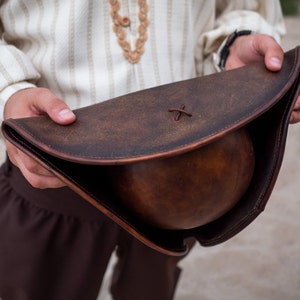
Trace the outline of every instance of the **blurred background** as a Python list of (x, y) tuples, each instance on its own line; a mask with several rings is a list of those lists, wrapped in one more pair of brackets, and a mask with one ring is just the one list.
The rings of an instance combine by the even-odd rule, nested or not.
[(280, 1), (281, 3), (282, 9), (286, 17), (287, 16), (295, 16), (299, 15), (300, 11), (300, 0), (282, 0)]

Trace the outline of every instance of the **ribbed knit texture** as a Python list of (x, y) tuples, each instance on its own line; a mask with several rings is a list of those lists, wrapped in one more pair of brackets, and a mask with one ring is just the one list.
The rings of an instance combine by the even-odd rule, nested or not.
[[(0, 111), (2, 116), (3, 107), (8, 98), (18, 90), (36, 85), (50, 88), (57, 96), (65, 100), (73, 109), (105, 100), (137, 90), (198, 76), (216, 71), (214, 64), (212, 53), (217, 51), (224, 38), (236, 29), (248, 29), (273, 35), (277, 40), (284, 31), (283, 20), (279, 4), (274, 5), (275, 0), (249, 1), (161, 0), (148, 0), (149, 10), (148, 14), (149, 24), (147, 31), (148, 38), (144, 45), (145, 51), (138, 63), (132, 64), (125, 59), (113, 28), (109, 0), (66, 0), (62, 1), (56, 0), (9, 0), (0, 5), (2, 39), (0, 43)], [(120, 0), (121, 7), (120, 14), (128, 16), (132, 23), (126, 30), (127, 40), (131, 42), (133, 47), (138, 35), (139, 19), (138, 15), (139, 7), (136, 0)]]

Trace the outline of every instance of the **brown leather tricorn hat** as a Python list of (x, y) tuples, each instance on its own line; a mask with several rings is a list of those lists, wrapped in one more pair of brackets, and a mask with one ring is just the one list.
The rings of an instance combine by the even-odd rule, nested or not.
[(231, 209), (241, 198), (249, 186), (253, 173), (255, 162), (253, 147), (250, 136), (244, 127), (229, 133), (213, 142), (196, 149), (172, 157), (148, 160), (141, 162), (116, 166), (108, 168), (109, 180), (112, 190), (115, 195), (128, 210), (145, 222), (153, 226), (164, 229), (191, 229), (206, 224), (219, 218)]
[(286, 53), (282, 70), (276, 73), (267, 71), (263, 63), (257, 63), (238, 69), (166, 85), (134, 93), (91, 106), (76, 110), (77, 121), (68, 126), (59, 126), (47, 117), (7, 120), (1, 125), (5, 137), (65, 181), (67, 185), (138, 239), (153, 248), (166, 254), (181, 255), (187, 251), (186, 238), (194, 237), (205, 247), (223, 242), (236, 234), (253, 221), (264, 208), (273, 189), (282, 161), (290, 115), (299, 90), (300, 50), (296, 48)]

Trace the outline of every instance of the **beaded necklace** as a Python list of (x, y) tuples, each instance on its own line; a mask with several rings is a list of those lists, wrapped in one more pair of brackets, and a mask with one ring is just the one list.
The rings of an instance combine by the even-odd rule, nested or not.
[(129, 27), (131, 23), (130, 17), (120, 15), (119, 12), (121, 5), (118, 0), (110, 0), (111, 10), (111, 15), (113, 22), (113, 29), (116, 34), (118, 43), (122, 49), (124, 57), (131, 63), (134, 64), (138, 62), (143, 54), (145, 50), (144, 46), (147, 39), (147, 28), (149, 24), (149, 21), (147, 17), (148, 9), (148, 5), (146, 0), (138, 0), (139, 9), (139, 13), (138, 15), (140, 23), (138, 30), (139, 35), (135, 42), (135, 49), (131, 49), (131, 45), (126, 39), (126, 32), (124, 28)]

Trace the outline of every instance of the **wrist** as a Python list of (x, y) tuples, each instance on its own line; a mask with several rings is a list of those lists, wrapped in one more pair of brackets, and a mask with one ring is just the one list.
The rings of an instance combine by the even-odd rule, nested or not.
[(235, 30), (234, 32), (227, 37), (221, 46), (219, 52), (219, 61), (218, 66), (222, 72), (223, 70), (224, 72), (227, 59), (230, 53), (230, 48), (236, 39), (241, 36), (249, 35), (255, 33), (251, 30)]

